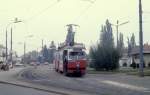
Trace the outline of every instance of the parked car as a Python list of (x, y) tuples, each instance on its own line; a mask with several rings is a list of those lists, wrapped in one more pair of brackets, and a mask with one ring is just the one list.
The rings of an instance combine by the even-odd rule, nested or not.
[(15, 65), (17, 67), (21, 67), (25, 65), (17, 62)]

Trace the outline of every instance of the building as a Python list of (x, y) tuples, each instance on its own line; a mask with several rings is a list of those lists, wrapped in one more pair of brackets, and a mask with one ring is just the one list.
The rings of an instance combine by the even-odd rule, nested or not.
[[(143, 46), (143, 51), (144, 63), (145, 67), (150, 67), (150, 45), (146, 44)], [(139, 65), (140, 61), (139, 50), (139, 46), (137, 46), (132, 50), (131, 54), (132, 60), (133, 61), (138, 65)]]
[[(139, 66), (140, 61), (139, 50), (139, 46), (135, 46), (137, 47), (134, 47), (130, 53), (130, 56), (128, 56), (128, 53), (126, 49), (123, 54), (124, 55), (120, 58), (119, 62), (119, 66), (122, 67), (130, 67), (133, 62), (135, 62), (137, 67)], [(143, 46), (143, 51), (144, 63), (145, 68), (146, 67), (150, 67), (150, 45), (146, 44)]]
[(128, 50), (126, 49), (124, 49), (122, 57), (119, 59), (119, 66), (122, 67), (130, 67), (130, 66), (132, 62), (132, 58), (128, 56)]
[(56, 51), (56, 47), (54, 41), (52, 41), (49, 47), (48, 52), (49, 58), (48, 56), (49, 63), (53, 63), (54, 57), (54, 55)]
[(0, 45), (0, 61), (4, 61), (3, 62), (5, 61), (6, 49), (3, 45)]

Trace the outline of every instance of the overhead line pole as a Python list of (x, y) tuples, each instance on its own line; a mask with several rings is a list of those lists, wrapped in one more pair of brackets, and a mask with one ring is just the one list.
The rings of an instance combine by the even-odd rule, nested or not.
[(139, 48), (140, 54), (140, 63), (139, 68), (140, 66), (139, 71), (139, 75), (142, 77), (144, 77), (143, 67), (144, 65), (143, 66), (144, 61), (143, 54), (143, 25), (142, 20), (143, 22), (142, 17), (142, 0), (139, 0), (139, 38), (140, 50)]
[(26, 61), (26, 42), (24, 42), (24, 64)]
[(119, 21), (120, 20), (117, 20), (117, 24), (110, 24), (116, 27), (116, 31), (117, 33), (116, 34), (117, 40), (116, 44), (117, 42), (116, 46), (118, 49), (118, 43), (119, 39), (117, 38), (119, 38), (118, 33), (119, 35), (119, 26), (121, 26), (125, 24), (129, 23), (129, 21), (124, 22), (120, 24)]
[(116, 31), (117, 29), (117, 49), (118, 47), (118, 33), (119, 29), (118, 31), (119, 24), (119, 21), (117, 19)]
[(42, 40), (42, 51), (43, 49), (43, 38)]
[(12, 52), (13, 54), (12, 47), (12, 27), (11, 30), (11, 38), (10, 47), (11, 45), (10, 52), (10, 57), (11, 63), (13, 66), (12, 57)]
[(6, 32), (6, 62), (8, 57), (8, 52), (7, 41), (8, 37), (7, 39), (7, 29)]

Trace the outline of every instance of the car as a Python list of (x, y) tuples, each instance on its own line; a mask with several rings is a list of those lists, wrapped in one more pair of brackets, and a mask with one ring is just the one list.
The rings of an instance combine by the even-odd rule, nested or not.
[(44, 65), (48, 65), (49, 63), (48, 62), (44, 62)]
[(35, 66), (36, 64), (36, 62), (31, 62), (30, 64), (31, 66)]
[(21, 67), (25, 65), (17, 62), (15, 65), (17, 67)]

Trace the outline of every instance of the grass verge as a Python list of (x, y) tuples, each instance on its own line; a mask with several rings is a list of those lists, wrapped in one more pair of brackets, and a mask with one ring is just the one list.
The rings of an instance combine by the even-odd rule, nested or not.
[[(88, 68), (87, 71), (88, 74), (112, 74), (123, 73), (129, 75), (139, 75), (139, 69), (126, 68), (118, 70), (110, 71), (97, 71), (91, 68)], [(150, 68), (145, 68), (144, 71), (144, 76), (150, 76)]]

